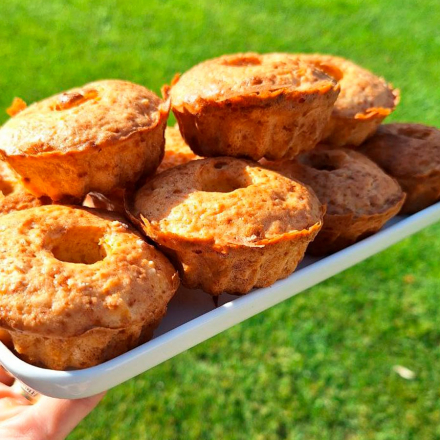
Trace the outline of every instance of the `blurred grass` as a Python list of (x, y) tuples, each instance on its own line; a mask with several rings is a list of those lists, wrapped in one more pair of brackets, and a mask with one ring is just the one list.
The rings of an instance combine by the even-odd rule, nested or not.
[[(76, 428), (70, 439), (381, 439), (440, 439), (440, 379), (437, 366), (440, 360), (440, 285), (438, 259), (440, 248), (440, 225), (435, 225), (361, 264), (167, 362), (110, 391), (98, 409)], [(401, 104), (389, 120), (416, 121), (439, 126), (440, 12), (437, 1), (295, 1), (279, 0), (243, 2), (171, 1), (110, 0), (95, 2), (80, 0), (3, 0), (0, 4), (0, 108), (6, 108), (15, 95), (30, 102), (98, 78), (122, 78), (141, 83), (156, 91), (178, 71), (182, 72), (203, 59), (234, 51), (289, 51), (326, 52), (348, 57), (386, 77), (403, 91)], [(416, 372), (415, 380), (404, 380), (392, 368), (400, 364)], [(7, 119), (2, 112), (0, 122)]]

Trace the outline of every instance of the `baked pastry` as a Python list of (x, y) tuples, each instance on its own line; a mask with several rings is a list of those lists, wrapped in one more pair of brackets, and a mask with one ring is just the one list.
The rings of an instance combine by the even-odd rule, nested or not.
[(21, 111), (5, 123), (0, 129), (0, 154), (21, 177), (26, 188), (36, 196), (48, 196), (54, 201), (65, 200), (80, 201), (89, 191), (96, 191), (104, 194), (114, 189), (134, 184), (141, 176), (154, 173), (163, 156), (165, 126), (169, 110), (169, 102), (164, 102), (153, 93), (140, 85), (118, 80), (102, 80), (56, 95), (34, 104)]
[(92, 366), (112, 358), (149, 339), (165, 313), (168, 303), (178, 286), (178, 278), (173, 267), (161, 253), (141, 239), (139, 235), (111, 214), (60, 205), (51, 205), (11, 213), (0, 218), (0, 328), (8, 331), (12, 338), (14, 349), (22, 359), (32, 364), (58, 370), (71, 368), (78, 369)]
[(283, 174), (296, 179), (310, 186), (327, 209), (324, 219), (323, 227), (308, 249), (311, 254), (322, 255), (340, 250), (367, 236), (371, 235), (379, 230), (386, 222), (400, 211), (405, 199), (405, 195), (396, 181), (391, 177), (385, 174), (376, 164), (363, 155), (355, 151), (347, 149), (329, 149), (324, 146), (320, 146), (314, 150), (302, 154), (294, 160), (268, 164), (267, 166), (278, 171)]
[(340, 70), (337, 78), (340, 84), (341, 91), (335, 103), (331, 117), (322, 137), (324, 143), (338, 147), (346, 145), (358, 146), (368, 137), (373, 134), (382, 121), (393, 111), (399, 100), (399, 91), (394, 88), (382, 78), (375, 75), (369, 71), (346, 59), (334, 56), (314, 54), (299, 54), (299, 59), (306, 62), (312, 62), (319, 66)]
[(157, 170), (157, 173), (159, 173), (173, 167), (183, 164), (192, 160), (200, 159), (200, 157), (195, 154), (184, 140), (177, 125), (173, 127), (168, 126), (165, 131), (165, 152), (163, 160)]
[(6, 214), (12, 211), (17, 211), (39, 206), (50, 203), (50, 199), (44, 197), (38, 198), (25, 190), (18, 177), (8, 166), (6, 163), (0, 161), (0, 215)]
[(407, 195), (401, 213), (413, 213), (421, 210), (440, 200), (440, 131), (436, 128), (414, 123), (394, 123), (380, 126), (375, 135), (368, 140), (360, 147), (361, 151), (397, 180)]
[(321, 137), (329, 118), (335, 101), (339, 93), (339, 86), (336, 80), (309, 63), (305, 64), (285, 54), (271, 54), (243, 53), (223, 56), (206, 61), (192, 68), (174, 81), (170, 92), (172, 107), (184, 139), (195, 153), (201, 156), (223, 156), (245, 157), (258, 160), (264, 157), (271, 159), (292, 158), (300, 152), (313, 148)]
[(324, 210), (314, 193), (301, 184), (265, 168), (254, 162), (226, 157), (220, 157), (192, 161), (154, 176), (136, 193), (131, 210), (132, 214), (141, 224), (147, 236), (154, 240), (171, 259), (179, 269), (183, 285), (192, 288), (200, 288), (215, 296), (225, 292), (244, 295), (254, 287), (265, 287), (292, 273), (303, 256), (308, 244), (320, 230)]

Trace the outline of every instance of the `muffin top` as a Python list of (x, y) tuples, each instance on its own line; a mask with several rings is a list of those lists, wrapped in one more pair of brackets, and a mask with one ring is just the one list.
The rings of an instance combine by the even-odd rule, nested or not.
[(168, 111), (167, 104), (152, 92), (142, 86), (121, 80), (101, 80), (56, 95), (33, 104), (9, 119), (0, 129), (0, 149), (8, 155), (36, 155), (45, 153), (79, 151), (89, 148), (96, 148), (122, 141), (138, 131), (151, 129), (156, 126)]
[(203, 105), (206, 101), (219, 102), (236, 98), (249, 97), (263, 98), (277, 95), (284, 92), (295, 93), (324, 93), (332, 88), (338, 88), (336, 80), (311, 64), (307, 64), (283, 54), (274, 54), (238, 53), (240, 54), (226, 55), (205, 61), (195, 66), (181, 76), (171, 89), (171, 96), (173, 107), (179, 108), (186, 104), (196, 109)]
[(332, 68), (336, 67), (340, 71), (338, 79), (340, 84), (341, 90), (334, 106), (333, 115), (339, 117), (361, 119), (368, 119), (379, 114), (386, 117), (397, 105), (399, 96), (397, 91), (382, 78), (375, 75), (371, 72), (344, 58), (329, 55), (311, 54), (297, 54), (298, 58), (305, 62), (314, 62), (318, 67), (321, 63), (323, 69), (326, 65)]
[(168, 169), (183, 164), (192, 160), (200, 159), (201, 157), (195, 154), (184, 140), (181, 134), (177, 124), (174, 127), (168, 126), (165, 131), (165, 148), (164, 157), (160, 165), (157, 170), (157, 174)]
[(362, 145), (359, 149), (387, 172), (396, 177), (416, 176), (426, 176), (433, 172), (437, 173), (440, 172), (440, 130), (434, 127), (411, 123), (393, 123), (380, 126), (375, 134)]
[(136, 217), (148, 222), (150, 226), (162, 236), (187, 240), (210, 242), (216, 248), (224, 245), (263, 246), (270, 242), (279, 240), (289, 234), (299, 234), (321, 222), (323, 213), (322, 207), (314, 193), (300, 183), (265, 168), (254, 162), (226, 157), (219, 157), (192, 161), (157, 175), (146, 183), (136, 194), (134, 202), (133, 213)]
[(178, 282), (174, 268), (160, 252), (142, 240), (139, 236), (112, 214), (58, 205), (52, 205), (10, 213), (0, 218), (0, 327), (39, 334), (63, 337), (78, 336), (91, 329), (99, 327), (118, 329), (145, 322), (154, 317), (156, 312), (163, 309), (176, 290)]
[(327, 205), (327, 214), (336, 215), (354, 214), (355, 216), (370, 215), (383, 212), (401, 200), (404, 195), (400, 187), (396, 181), (385, 173), (372, 161), (360, 153), (347, 149), (328, 149), (324, 146), (320, 146), (314, 150), (302, 154), (292, 161), (274, 162), (269, 166), (310, 186), (315, 192), (321, 202)]

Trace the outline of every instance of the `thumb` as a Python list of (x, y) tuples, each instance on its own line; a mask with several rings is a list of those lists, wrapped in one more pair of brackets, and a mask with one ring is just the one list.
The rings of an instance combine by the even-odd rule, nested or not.
[(79, 423), (84, 418), (96, 407), (100, 400), (104, 397), (105, 392), (98, 395), (86, 398), (74, 400), (55, 399), (45, 396), (41, 396), (37, 403), (31, 406), (26, 413), (26, 417), (30, 418), (24, 423), (29, 427), (33, 427), (38, 434), (35, 437), (39, 439), (64, 440), (67, 436)]

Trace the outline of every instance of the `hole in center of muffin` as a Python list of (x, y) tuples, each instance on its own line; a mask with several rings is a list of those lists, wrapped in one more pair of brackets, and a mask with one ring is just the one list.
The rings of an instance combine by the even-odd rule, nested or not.
[(399, 130), (399, 134), (410, 138), (422, 140), (427, 139), (430, 135), (431, 131), (427, 129), (425, 130), (421, 128), (415, 127), (400, 127)]
[(103, 246), (101, 245), (102, 231), (96, 229), (84, 227), (75, 227), (68, 230), (58, 238), (51, 248), (52, 253), (56, 259), (65, 262), (80, 264), (93, 264), (104, 259), (107, 254)]
[(300, 162), (309, 167), (321, 171), (333, 171), (338, 170), (341, 166), (340, 162), (340, 158), (335, 156), (325, 154), (319, 155), (304, 155), (299, 158)]
[(243, 182), (238, 178), (230, 176), (219, 178), (215, 177), (217, 176), (212, 176), (212, 178), (205, 178), (203, 182), (202, 181), (202, 186), (201, 191), (208, 192), (216, 192), (227, 193), (232, 192), (240, 188), (244, 188), (248, 185), (243, 185)]
[(228, 164), (221, 161), (216, 163), (213, 167), (205, 170), (200, 176), (201, 183), (200, 190), (206, 192), (216, 192), (227, 193), (232, 192), (240, 188), (246, 188), (249, 184), (246, 178), (240, 174), (236, 175), (231, 175), (231, 173), (224, 171)]
[(0, 192), (4, 195), (2, 196), (6, 196), (12, 193), (14, 189), (14, 188), (10, 182), (0, 180)]

